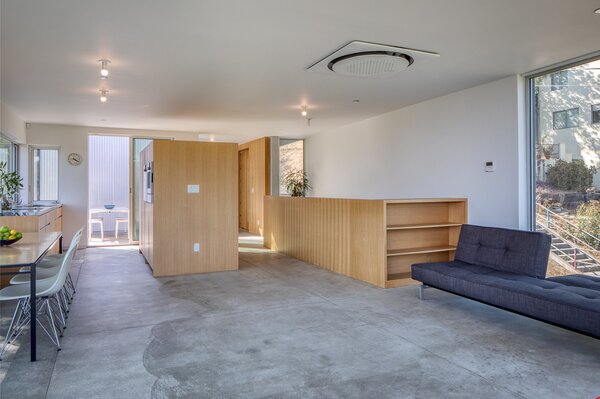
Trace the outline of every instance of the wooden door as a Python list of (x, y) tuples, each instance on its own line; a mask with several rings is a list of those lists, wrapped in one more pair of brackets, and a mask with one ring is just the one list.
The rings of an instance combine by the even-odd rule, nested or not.
[(248, 230), (248, 149), (239, 151), (239, 227)]

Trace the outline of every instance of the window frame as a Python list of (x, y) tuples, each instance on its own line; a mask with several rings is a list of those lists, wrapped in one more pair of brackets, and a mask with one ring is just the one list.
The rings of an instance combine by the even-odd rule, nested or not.
[(8, 164), (8, 172), (17, 172), (18, 174), (19, 168), (19, 144), (13, 140), (7, 135), (1, 132), (0, 133), (0, 138), (8, 142), (9, 144), (9, 157), (10, 161)]
[[(600, 103), (596, 104), (592, 104), (590, 108), (591, 110), (591, 124), (600, 124)], [(597, 115), (597, 117), (595, 117), (595, 112)], [(593, 109), (596, 108), (598, 109)]]
[[(580, 118), (579, 107), (575, 107), (573, 108), (556, 111), (553, 112), (553, 130), (561, 130), (571, 128), (579, 127), (580, 125)], [(565, 116), (565, 126), (563, 127), (559, 127), (557, 128), (556, 124), (557, 118), (556, 118), (558, 114), (564, 114)], [(569, 121), (573, 119), (569, 117), (569, 112), (576, 110), (577, 115), (576, 116), (577, 124), (575, 125), (569, 125)]]
[[(44, 203), (53, 202), (60, 203), (60, 187), (61, 175), (60, 170), (61, 150), (61, 146), (43, 145), (28, 145), (28, 170), (29, 168), (28, 178), (29, 182), (28, 187), (28, 194), (31, 203), (35, 204), (40, 203)], [(34, 198), (34, 159), (33, 155), (34, 151), (39, 149), (52, 150), (57, 150), (57, 197), (55, 200), (43, 199), (38, 200)]]
[(281, 173), (281, 161), (280, 150), (282, 145), (282, 141), (287, 142), (286, 144), (292, 143), (298, 141), (303, 141), (302, 148), (302, 170), (306, 171), (305, 167), (306, 165), (306, 155), (305, 146), (306, 142), (305, 138), (278, 137), (278, 157), (277, 161), (278, 165), (278, 176), (277, 176), (279, 196), (284, 196), (291, 197), (287, 190), (283, 194), (281, 191), (282, 178)]

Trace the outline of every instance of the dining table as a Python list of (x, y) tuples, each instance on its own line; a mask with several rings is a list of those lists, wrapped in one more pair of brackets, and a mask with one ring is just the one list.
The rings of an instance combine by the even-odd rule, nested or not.
[[(36, 361), (37, 353), (37, 340), (36, 333), (37, 328), (36, 317), (37, 312), (36, 299), (36, 269), (37, 265), (48, 253), (54, 245), (58, 242), (59, 253), (62, 253), (62, 241), (63, 237), (62, 232), (46, 232), (32, 233), (24, 232), (22, 239), (9, 246), (0, 246), (0, 275), (30, 274), (30, 295), (32, 299), (30, 302), (30, 348), (31, 362)], [(18, 268), (18, 271), (3, 271), (8, 268)], [(24, 270), (23, 267), (29, 267)]]

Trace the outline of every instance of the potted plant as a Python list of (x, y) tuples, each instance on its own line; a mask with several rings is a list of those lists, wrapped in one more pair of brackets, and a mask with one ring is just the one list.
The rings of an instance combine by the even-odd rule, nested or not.
[(307, 192), (311, 188), (305, 171), (300, 169), (301, 170), (292, 170), (285, 174), (283, 181), (286, 188), (291, 197), (305, 197)]
[(0, 162), (0, 205), (2, 210), (11, 209), (15, 196), (23, 186), (22, 181), (24, 180), (15, 172), (9, 172), (7, 162)]

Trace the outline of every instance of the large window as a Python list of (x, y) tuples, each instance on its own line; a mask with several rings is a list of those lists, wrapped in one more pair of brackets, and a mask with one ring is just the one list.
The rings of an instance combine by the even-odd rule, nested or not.
[(280, 186), (279, 191), (281, 195), (289, 195), (284, 183), (284, 178), (288, 173), (298, 171), (304, 171), (304, 140), (300, 139), (285, 139), (281, 138), (279, 141), (280, 145), (279, 152), (279, 158)]
[(32, 201), (58, 201), (58, 171), (59, 149), (50, 147), (30, 147), (31, 188)]
[(549, 275), (571, 274), (589, 272), (600, 269), (600, 122), (600, 59), (530, 78), (530, 84), (533, 136), (535, 141), (532, 153), (535, 159), (534, 176), (536, 185), (534, 201), (534, 225), (536, 229), (545, 232), (553, 237), (553, 244), (548, 271)]
[(18, 145), (14, 143), (9, 139), (5, 137), (0, 135), (0, 162), (6, 162), (8, 166), (8, 170), (12, 172), (17, 171), (18, 159)]

